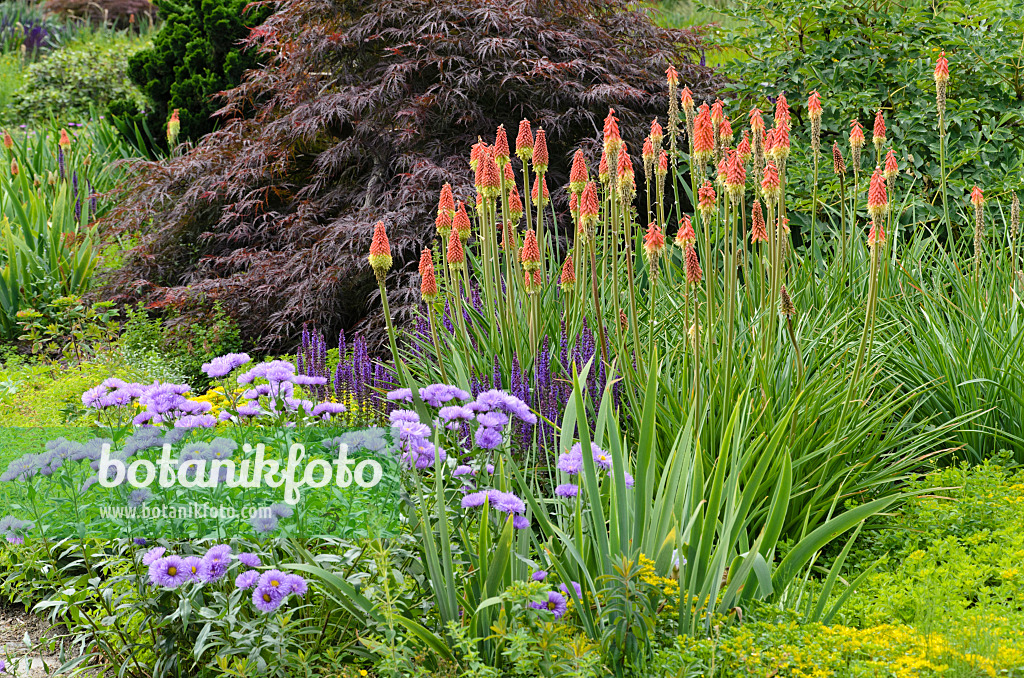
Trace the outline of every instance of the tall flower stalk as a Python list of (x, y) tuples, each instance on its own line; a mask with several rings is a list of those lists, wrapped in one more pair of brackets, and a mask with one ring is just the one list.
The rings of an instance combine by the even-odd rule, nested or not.
[(940, 188), (943, 207), (944, 220), (947, 232), (951, 231), (952, 226), (949, 216), (947, 196), (946, 149), (945, 113), (949, 77), (948, 62), (943, 51), (936, 63), (934, 71), (934, 78), (936, 86), (936, 102), (938, 117), (939, 147), (940, 163)]
[[(821, 128), (821, 123), (823, 111), (819, 93), (815, 90), (810, 95), (807, 102), (808, 114), (811, 125), (811, 147), (813, 163), (813, 181), (811, 211), (810, 259), (813, 271), (817, 264), (817, 257), (816, 218), (818, 202), (818, 176)], [(813, 272), (811, 278), (812, 286), (816, 286), (817, 276)]]
[(390, 245), (383, 221), (378, 221), (375, 227), (368, 258), (369, 262), (377, 280), (380, 293), (392, 357), (401, 381), (406, 382), (403, 366), (398, 354), (395, 330), (389, 307), (385, 282), (387, 272), (391, 269), (393, 262), (390, 249)]

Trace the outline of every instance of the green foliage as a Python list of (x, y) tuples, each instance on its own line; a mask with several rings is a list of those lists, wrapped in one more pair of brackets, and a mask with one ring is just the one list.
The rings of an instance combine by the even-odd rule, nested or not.
[[(150, 100), (152, 107), (143, 117), (137, 115), (132, 118), (141, 125), (144, 120), (151, 130), (163, 130), (173, 110), (180, 110), (180, 140), (197, 140), (217, 126), (210, 116), (224, 104), (214, 95), (239, 84), (245, 71), (256, 67), (262, 62), (256, 53), (244, 49), (237, 43), (248, 36), (251, 28), (260, 24), (270, 13), (270, 7), (248, 8), (249, 0), (189, 0), (180, 4), (164, 0), (156, 3), (164, 22), (153, 41), (153, 46), (132, 56), (129, 61), (128, 73), (131, 79)], [(118, 106), (118, 112), (132, 115), (132, 110)]]
[(119, 110), (139, 109), (141, 102), (139, 94), (127, 77), (128, 60), (137, 45), (126, 39), (103, 44), (92, 42), (70, 46), (54, 52), (45, 59), (28, 67), (25, 83), (13, 96), (9, 113), (5, 117), (10, 121), (38, 121), (57, 116), (66, 121), (86, 120), (95, 112), (103, 113), (111, 102), (119, 100)]
[(237, 327), (231, 318), (225, 314), (219, 303), (213, 303), (209, 310), (207, 320), (204, 324), (174, 324), (174, 318), (168, 318), (166, 323), (151, 317), (141, 308), (127, 310), (127, 318), (119, 344), (120, 350), (131, 363), (141, 367), (161, 381), (191, 384), (194, 393), (200, 393), (210, 384), (210, 380), (200, 369), (203, 363), (208, 362), (213, 358), (239, 349), (240, 341)]
[(84, 359), (107, 347), (116, 340), (120, 328), (117, 321), (118, 311), (110, 301), (104, 301), (89, 305), (76, 295), (56, 299), (42, 310), (26, 309), (17, 313), (17, 320), (21, 333), (17, 339), (29, 343), (32, 354), (42, 354), (49, 357), (61, 357), (81, 363)]
[[(950, 60), (950, 78), (946, 118), (949, 183), (955, 194), (977, 184), (992, 196), (1021, 187), (1020, 167), (1024, 145), (1024, 44), (1018, 38), (1024, 31), (1024, 10), (1020, 5), (993, 0), (974, 2), (866, 2), (778, 0), (759, 2), (739, 0), (720, 9), (744, 26), (727, 44), (743, 56), (724, 67), (740, 110), (770, 106), (764, 95), (785, 92), (795, 113), (794, 129), (809, 127), (804, 103), (811, 90), (820, 90), (823, 100), (822, 145), (826, 152), (838, 140), (849, 165), (849, 122), (857, 118), (865, 127), (868, 140), (862, 172), (870, 172), (877, 159), (871, 144), (871, 126), (876, 110), (884, 111), (888, 128), (885, 152), (892, 145), (903, 169), (915, 177), (925, 193), (915, 199), (917, 221), (938, 219), (942, 202), (937, 197), (940, 181), (933, 68), (942, 49)], [(806, 144), (794, 144), (793, 178), (810, 183)], [(822, 171), (831, 177), (830, 163), (827, 157)]]
[[(97, 261), (94, 229), (89, 227), (89, 200), (73, 198), (71, 188), (66, 181), (60, 181), (55, 200), (51, 201), (30, 187), (24, 174), (14, 177), (12, 182), (0, 174), (0, 187), (12, 198), (4, 202), (4, 213), (0, 215), (0, 231), (4, 240), (1, 249), (3, 266), (0, 270), (0, 330), (8, 339), (17, 335), (18, 314), (31, 308), (42, 309), (53, 306), (58, 298), (81, 295), (88, 290)], [(28, 201), (23, 203), (14, 195), (15, 190)]]

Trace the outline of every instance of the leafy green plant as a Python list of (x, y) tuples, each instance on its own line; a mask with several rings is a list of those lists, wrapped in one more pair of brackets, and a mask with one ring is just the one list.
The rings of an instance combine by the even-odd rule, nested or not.
[[(79, 296), (88, 290), (97, 261), (94, 229), (89, 227), (89, 201), (72, 197), (71, 188), (65, 180), (61, 182), (53, 202), (39, 195), (27, 185), (27, 178), (21, 176), (11, 179), (0, 177), (0, 186), (11, 197), (4, 206), (6, 212), (0, 219), (4, 241), (3, 254), (3, 267), (0, 271), (0, 328), (6, 336), (13, 338), (17, 332), (18, 312), (29, 308), (46, 308), (62, 297)], [(12, 183), (20, 183), (19, 194), (27, 199), (24, 204), (13, 193)]]
[(120, 326), (116, 319), (119, 312), (109, 300), (87, 305), (79, 296), (57, 298), (41, 311), (36, 309), (23, 309), (16, 314), (21, 333), (17, 339), (30, 343), (32, 354), (43, 354), (48, 357), (61, 357), (81, 363), (84, 359), (112, 345), (119, 335)]
[[(796, 105), (793, 113), (800, 124), (806, 124), (808, 114), (802, 104), (813, 89), (823, 93), (827, 115), (822, 125), (824, 149), (849, 137), (851, 119), (869, 124), (877, 110), (883, 110), (888, 124), (887, 145), (892, 144), (902, 165), (917, 180), (916, 221), (935, 224), (942, 219), (941, 168), (934, 107), (925, 103), (934, 101), (933, 68), (942, 51), (949, 58), (951, 75), (945, 119), (948, 185), (962, 192), (977, 184), (997, 195), (1021, 188), (1020, 171), (1024, 146), (1021, 123), (1024, 112), (1024, 43), (1007, 35), (1019, 36), (1024, 28), (1024, 11), (1018, 6), (993, 0), (931, 3), (922, 1), (844, 2), (833, 0), (812, 4), (783, 0), (768, 3), (737, 0), (718, 9), (740, 24), (725, 44), (742, 55), (722, 68), (731, 77), (730, 92), (742, 110), (768, 104), (763, 92), (784, 92)], [(806, 148), (794, 145), (791, 179), (810, 185)], [(794, 224), (807, 231), (810, 214), (794, 215)], [(874, 152), (868, 152), (867, 167), (882, 163)]]
[(9, 118), (24, 121), (46, 120), (58, 116), (66, 120), (87, 120), (93, 111), (104, 113), (110, 103), (116, 100), (121, 102), (119, 111), (141, 108), (142, 99), (127, 77), (128, 60), (133, 50), (141, 47), (138, 43), (126, 39), (106, 45), (91, 43), (69, 46), (53, 53), (46, 59), (28, 67), (24, 86), (13, 95)]
[(198, 394), (210, 384), (210, 380), (201, 370), (202, 364), (218, 356), (233, 352), (241, 346), (236, 324), (224, 311), (218, 301), (208, 308), (206, 324), (200, 326), (176, 324), (173, 314), (163, 319), (152, 317), (142, 308), (127, 308), (126, 320), (119, 342), (119, 349), (128, 360), (139, 365), (161, 380), (192, 385)]

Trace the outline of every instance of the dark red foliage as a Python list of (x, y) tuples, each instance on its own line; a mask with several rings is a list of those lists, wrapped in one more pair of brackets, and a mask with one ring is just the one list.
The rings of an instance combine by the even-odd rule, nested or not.
[(666, 67), (673, 63), (698, 98), (709, 98), (720, 84), (710, 69), (694, 64), (702, 46), (699, 34), (655, 27), (646, 12), (627, 0), (507, 0), (393, 1), (287, 0), (248, 40), (273, 56), (267, 68), (249, 73), (243, 85), (226, 93), (222, 127), (185, 155), (165, 163), (140, 165), (140, 178), (108, 221), (108, 228), (139, 230), (146, 234), (106, 290), (113, 298), (184, 307), (185, 317), (215, 297), (238, 322), (245, 338), (268, 350), (292, 345), (306, 320), (331, 333), (363, 322), (363, 330), (378, 327), (366, 317), (379, 303), (366, 255), (377, 219), (387, 224), (395, 265), (387, 280), (392, 309), (401, 321), (409, 319), (418, 302), (417, 266), (420, 250), (434, 238), (434, 213), (441, 184), (451, 182), (457, 198), (474, 203), (468, 153), (479, 134), (491, 143), (499, 123), (514, 134), (522, 117), (547, 130), (551, 161), (548, 177), (556, 209), (567, 213), (566, 185), (573, 150), (582, 143), (595, 169), (598, 134), (610, 106), (616, 108), (631, 148), (639, 149), (651, 119), (667, 111)]

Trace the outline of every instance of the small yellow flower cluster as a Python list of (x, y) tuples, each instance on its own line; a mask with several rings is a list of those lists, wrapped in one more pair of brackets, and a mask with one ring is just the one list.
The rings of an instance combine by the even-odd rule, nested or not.
[[(211, 410), (207, 413), (217, 418), (222, 409), (231, 404), (222, 384), (210, 389), (202, 395), (189, 399), (195, 402), (209, 402), (211, 405)], [(231, 395), (236, 398), (242, 393), (243, 389), (238, 389)]]

